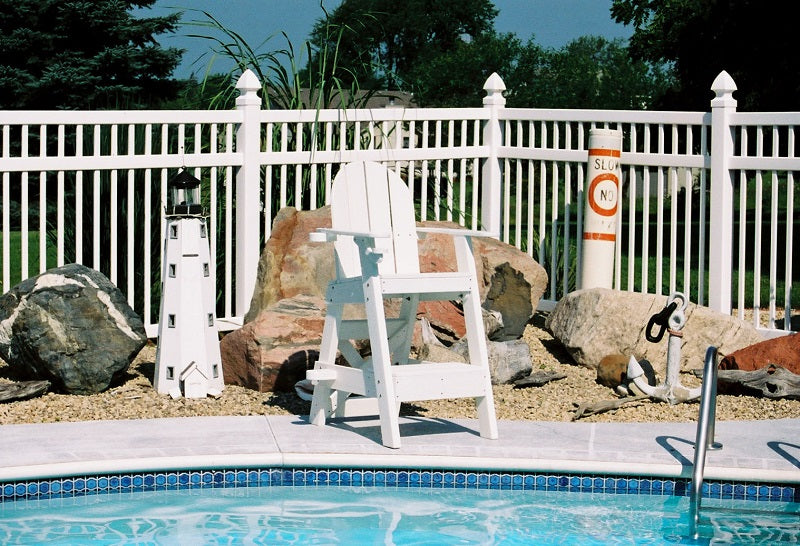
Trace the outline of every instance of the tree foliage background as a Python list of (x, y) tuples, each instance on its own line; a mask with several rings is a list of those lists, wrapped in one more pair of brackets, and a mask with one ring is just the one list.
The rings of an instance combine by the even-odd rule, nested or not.
[(633, 59), (670, 65), (674, 73), (673, 85), (657, 103), (658, 107), (668, 109), (708, 110), (711, 98), (710, 85), (723, 69), (733, 77), (738, 89), (737, 97), (739, 110), (796, 111), (800, 92), (800, 58), (797, 54), (797, 21), (791, 14), (796, 3), (789, 0), (766, 2), (758, 0), (614, 0), (610, 11), (617, 22), (633, 26), (634, 33), (630, 40), (630, 54)]
[[(310, 40), (317, 52), (334, 49), (337, 53), (338, 77), (340, 81), (356, 80), (362, 88), (404, 89), (410, 87), (416, 64), (427, 62), (451, 51), (464, 41), (472, 40), (493, 30), (493, 21), (498, 12), (490, 0), (460, 0), (456, 2), (445, 0), (407, 0), (400, 2), (393, 0), (345, 0), (325, 18), (318, 20), (312, 31)], [(343, 30), (341, 38), (327, 31), (332, 26)], [(325, 43), (333, 39), (335, 43)]]
[(175, 31), (180, 17), (177, 13), (165, 17), (135, 18), (130, 9), (151, 6), (156, 0), (121, 1), (117, 0), (0, 0), (0, 109), (52, 109), (59, 108), (80, 109), (152, 107), (177, 95), (180, 85), (171, 77), (180, 60), (182, 53), (178, 49), (160, 47), (156, 38), (159, 34)]
[(513, 106), (549, 108), (626, 109), (649, 109), (669, 86), (670, 76), (661, 66), (642, 61), (633, 61), (628, 58), (627, 50), (622, 40), (610, 40), (595, 36), (585, 36), (574, 40), (559, 50), (544, 50), (529, 42), (506, 82), (509, 92), (509, 104)]
[[(492, 72), (496, 72), (507, 82), (509, 106), (561, 108), (647, 108), (666, 88), (669, 80), (667, 72), (646, 60), (630, 61), (623, 41), (609, 41), (599, 37), (581, 38), (558, 50), (541, 48), (533, 37), (524, 44), (515, 34), (500, 34), (494, 30), (494, 21), (498, 12), (490, 0), (463, 0), (458, 2), (414, 0), (398, 3), (391, 0), (344, 0), (328, 17), (318, 20), (309, 39), (315, 52), (336, 50), (337, 72), (326, 75), (347, 82), (356, 82), (363, 88), (394, 89), (413, 93), (415, 102), (422, 106), (478, 106), (483, 95), (482, 86)], [(341, 30), (333, 40), (329, 30), (331, 22)]]
[(532, 37), (498, 33), (493, 25), (498, 12), (491, 0), (344, 0), (328, 13), (320, 2), (321, 16), (303, 47), (257, 54), (234, 29), (225, 29), (207, 13), (206, 30), (222, 32), (208, 42), (219, 53), (233, 58), (236, 74), (220, 75), (211, 71), (202, 81), (176, 81), (173, 76), (182, 52), (158, 45), (158, 36), (180, 30), (182, 13), (144, 18), (132, 16), (132, 9), (152, 7), (156, 0), (0, 0), (0, 105), (1, 109), (176, 108), (230, 107), (235, 96), (235, 75), (252, 67), (264, 83), (264, 96), (270, 108), (330, 107), (337, 96), (362, 97), (365, 90), (389, 89), (410, 92), (419, 106), (480, 106), (483, 82), (494, 71), (505, 80), (509, 107), (708, 110), (711, 97), (710, 85), (721, 70), (727, 70), (738, 86), (739, 110), (795, 110), (800, 89), (800, 58), (794, 54), (794, 24), (788, 0), (765, 3), (758, 0), (612, 0), (611, 14), (617, 22), (634, 27), (630, 43), (585, 35), (559, 49), (543, 48)]

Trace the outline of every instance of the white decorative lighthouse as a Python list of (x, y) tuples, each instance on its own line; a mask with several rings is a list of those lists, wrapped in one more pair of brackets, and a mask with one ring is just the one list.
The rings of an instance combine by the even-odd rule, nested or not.
[(154, 383), (157, 392), (170, 394), (174, 398), (201, 398), (220, 395), (224, 386), (222, 366), (215, 315), (215, 289), (212, 275), (207, 228), (200, 200), (200, 181), (183, 170), (169, 184), (169, 193), (166, 211), (166, 227), (162, 275), (162, 291)]

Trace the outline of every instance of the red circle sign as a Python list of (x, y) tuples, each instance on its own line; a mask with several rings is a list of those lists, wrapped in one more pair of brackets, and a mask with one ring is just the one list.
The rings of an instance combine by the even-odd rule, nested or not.
[[(619, 184), (618, 177), (613, 173), (602, 173), (597, 176), (591, 181), (588, 193), (588, 202), (592, 210), (599, 215), (604, 216), (613, 216), (616, 214), (618, 206), (617, 192)], [(601, 203), (596, 199), (595, 192), (599, 184), (610, 180), (614, 185), (614, 191), (613, 206), (609, 208), (601, 206)]]

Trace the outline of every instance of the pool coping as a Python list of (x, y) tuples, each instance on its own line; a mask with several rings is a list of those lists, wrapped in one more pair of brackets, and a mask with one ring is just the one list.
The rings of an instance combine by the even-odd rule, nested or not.
[[(395, 468), (471, 470), (691, 478), (695, 423), (616, 423), (499, 421), (500, 439), (488, 440), (478, 437), (476, 420), (405, 417), (401, 419), (402, 448), (389, 450), (380, 444), (379, 422), (373, 418), (335, 420), (325, 427), (313, 426), (302, 416), (223, 416), (111, 421), (69, 422), (46, 424), (0, 425), (4, 448), (0, 452), (0, 483), (45, 478), (186, 469), (281, 468)], [(706, 480), (800, 484), (800, 418), (764, 421), (720, 421), (716, 428), (716, 439), (724, 444), (723, 450), (708, 452)]]

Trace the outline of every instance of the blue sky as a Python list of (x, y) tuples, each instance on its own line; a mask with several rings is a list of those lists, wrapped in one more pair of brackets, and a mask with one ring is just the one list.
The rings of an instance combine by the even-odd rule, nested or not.
[[(616, 23), (610, 17), (611, 0), (494, 0), (499, 13), (495, 21), (496, 30), (503, 33), (512, 32), (524, 41), (532, 37), (543, 47), (560, 48), (570, 41), (585, 35), (595, 35), (610, 38), (629, 38), (633, 29)], [(184, 21), (205, 19), (203, 14), (189, 10), (204, 10), (214, 15), (227, 28), (241, 34), (251, 47), (259, 46), (267, 38), (284, 30), (297, 49), (308, 36), (316, 20), (322, 17), (319, 0), (158, 0), (152, 9), (143, 11), (144, 16), (160, 15), (167, 12), (185, 9)], [(162, 45), (186, 49), (183, 63), (176, 73), (177, 77), (187, 77), (193, 72), (201, 75), (206, 69), (208, 56), (197, 62), (200, 56), (209, 49), (209, 41), (186, 37), (190, 33), (208, 33), (203, 29), (183, 27), (177, 35), (163, 38)], [(275, 36), (260, 51), (268, 51), (286, 47), (283, 37)], [(341, 0), (325, 0), (325, 8), (332, 11)], [(220, 65), (216, 71), (227, 70)]]

